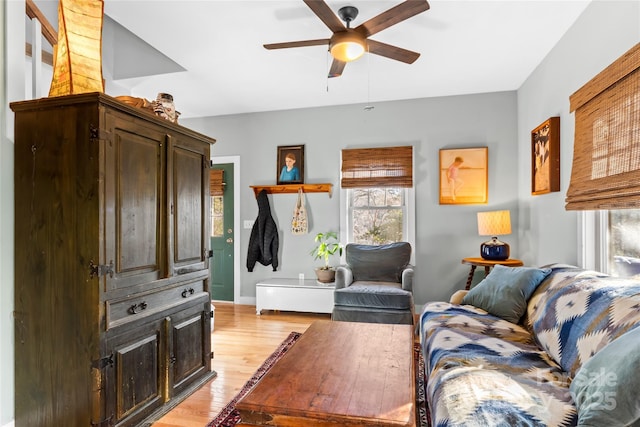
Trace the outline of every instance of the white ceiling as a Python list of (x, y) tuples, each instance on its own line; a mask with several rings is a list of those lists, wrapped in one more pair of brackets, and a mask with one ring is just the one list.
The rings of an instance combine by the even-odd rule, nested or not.
[[(356, 62), (348, 63), (342, 77), (330, 79), (326, 77), (331, 60), (324, 46), (295, 48), (267, 51), (262, 44), (330, 37), (331, 32), (301, 0), (139, 0), (105, 0), (104, 10), (110, 25), (105, 24), (103, 60), (112, 69), (105, 71), (105, 77), (115, 76), (115, 82), (133, 95), (153, 99), (158, 92), (171, 93), (183, 118), (346, 104), (372, 104), (381, 101), (501, 91), (517, 90), (583, 11), (591, 0), (508, 0), (494, 1), (429, 0), (429, 10), (374, 35), (373, 39), (421, 53), (420, 57), (412, 66), (375, 55), (366, 55)], [(361, 11), (352, 28), (395, 5), (402, 0), (326, 0), (334, 12), (346, 4), (355, 6)], [(119, 25), (127, 29), (148, 44), (150, 53), (124, 54), (137, 43), (134, 36), (118, 36), (123, 30)], [(135, 69), (146, 65), (145, 73), (163, 73), (130, 78), (118, 78), (138, 74)], [(108, 93), (114, 96), (128, 93)]]

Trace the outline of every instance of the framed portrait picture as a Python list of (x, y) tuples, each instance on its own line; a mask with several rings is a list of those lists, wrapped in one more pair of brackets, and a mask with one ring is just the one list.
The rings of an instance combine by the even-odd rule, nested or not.
[(439, 174), (440, 178), (439, 199), (439, 204), (486, 204), (488, 200), (488, 147), (479, 147), (477, 148), (442, 149), (439, 153)]
[(277, 184), (304, 184), (304, 145), (292, 145), (290, 146), (277, 146)]
[(531, 177), (532, 195), (538, 195), (553, 192), (560, 191), (560, 117), (551, 117), (531, 132), (531, 159), (532, 164), (531, 169), (532, 173)]

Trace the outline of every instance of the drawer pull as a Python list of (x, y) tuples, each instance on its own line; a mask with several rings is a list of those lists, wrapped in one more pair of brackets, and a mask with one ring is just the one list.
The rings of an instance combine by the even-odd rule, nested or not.
[(147, 303), (143, 301), (144, 302), (138, 303), (140, 304), (135, 304), (130, 307), (129, 312), (132, 314), (136, 314), (144, 310), (148, 307)]
[(195, 292), (196, 291), (192, 288), (187, 289), (183, 290), (182, 294), (181, 294), (183, 298), (187, 298), (189, 296), (194, 294)]

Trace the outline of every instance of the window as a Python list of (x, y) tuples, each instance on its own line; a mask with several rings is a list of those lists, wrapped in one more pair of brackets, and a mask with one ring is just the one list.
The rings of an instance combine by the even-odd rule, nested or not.
[[(412, 146), (398, 146), (396, 147), (386, 147), (351, 149), (342, 149), (341, 204), (341, 241), (349, 243), (372, 244), (383, 244), (406, 240), (415, 248), (415, 213), (415, 193), (413, 187), (413, 163)], [(415, 249), (412, 253), (412, 263), (414, 255)]]
[(224, 210), (224, 201), (223, 197), (224, 191), (224, 171), (221, 169), (211, 169), (209, 172), (210, 190), (211, 202), (211, 237), (223, 237), (224, 233), (224, 216), (223, 218)]
[(640, 210), (613, 210), (608, 212), (607, 219), (607, 242), (609, 270), (610, 273), (621, 277), (628, 277), (640, 274)]
[(211, 196), (211, 237), (223, 237), (224, 233), (224, 221), (223, 215), (224, 211), (223, 196)]
[(356, 188), (341, 190), (341, 241), (349, 243), (372, 244), (384, 244), (399, 241), (408, 241), (414, 249), (412, 256), (413, 261), (415, 249), (415, 191), (411, 188), (385, 187), (375, 187), (371, 188)]
[(582, 220), (583, 234), (583, 260), (585, 267), (601, 271), (619, 277), (628, 277), (640, 274), (640, 209), (625, 209), (624, 210), (596, 211), (583, 212)]
[(363, 189), (352, 189), (348, 191), (349, 203), (349, 215), (351, 235), (349, 241), (356, 243), (376, 245), (401, 241), (405, 241), (404, 219), (405, 215), (404, 191), (400, 188), (365, 188)]

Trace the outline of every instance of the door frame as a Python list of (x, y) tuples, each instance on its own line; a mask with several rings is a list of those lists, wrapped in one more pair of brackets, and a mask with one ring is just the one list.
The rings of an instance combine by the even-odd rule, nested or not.
[(233, 285), (234, 289), (233, 295), (233, 303), (238, 305), (240, 298), (240, 246), (239, 242), (240, 228), (240, 192), (240, 156), (216, 156), (212, 155), (211, 157), (212, 165), (232, 163), (234, 168), (233, 178), (234, 186), (234, 206), (233, 204), (234, 214), (233, 224), (234, 232), (234, 245), (233, 249), (234, 255), (234, 264), (233, 268), (234, 276), (234, 281)]

